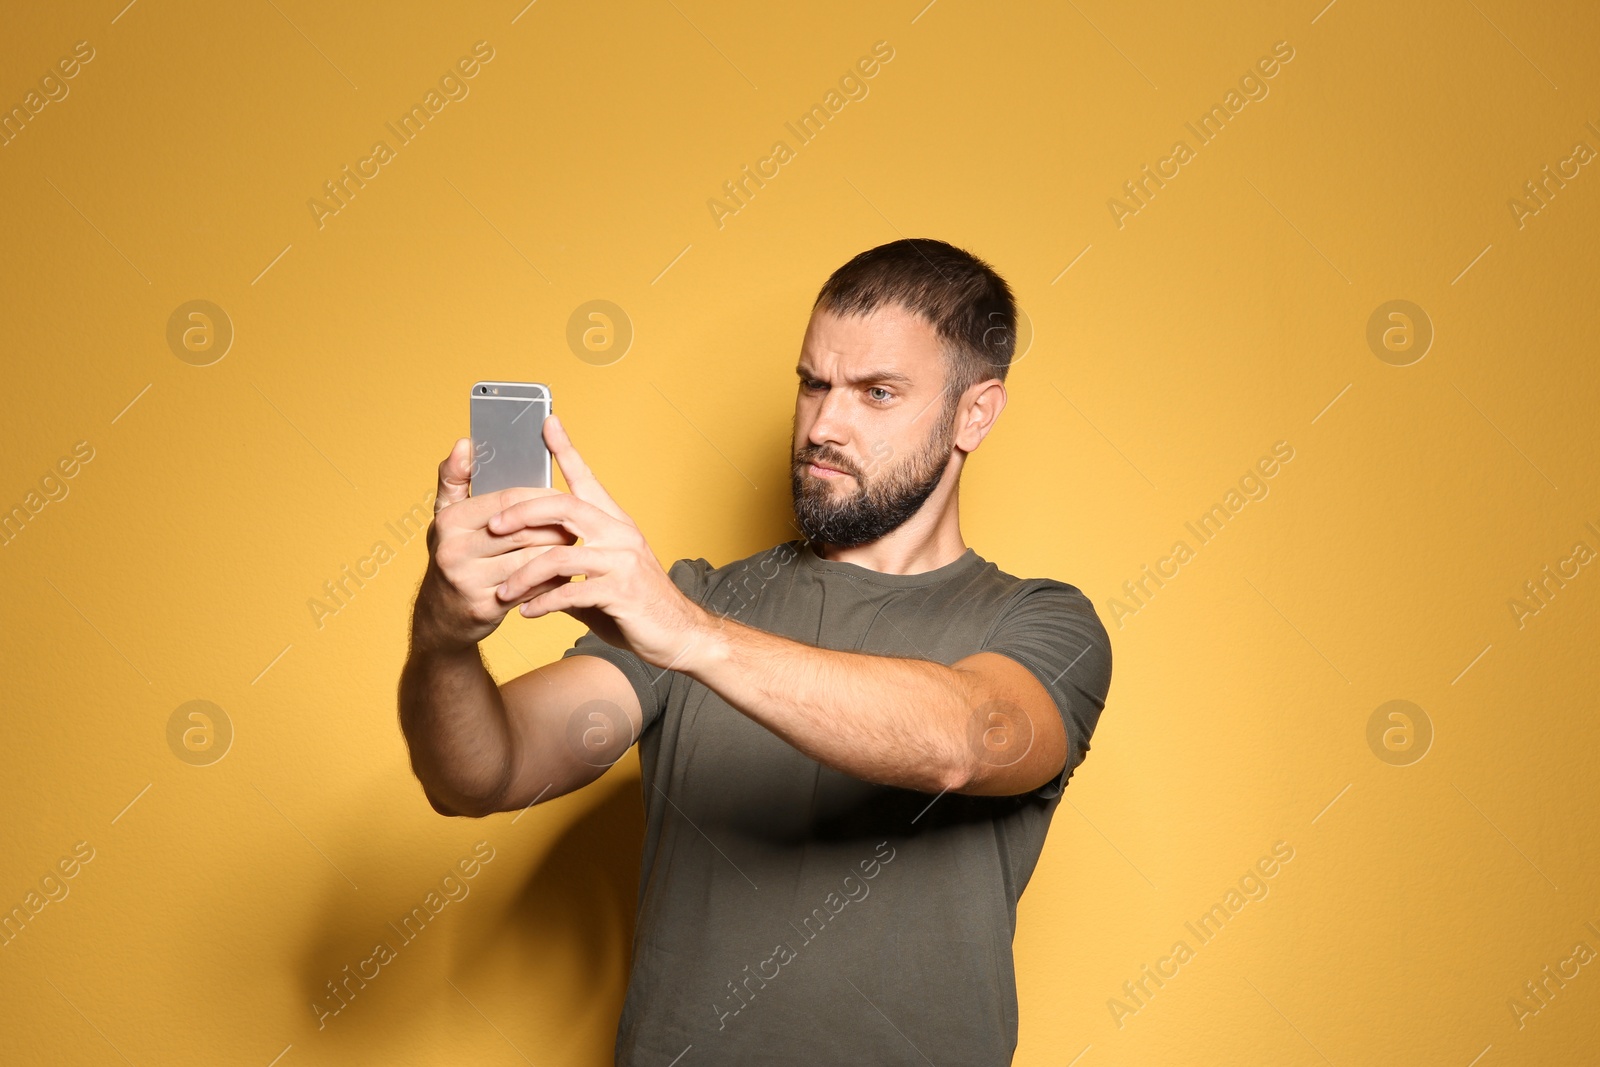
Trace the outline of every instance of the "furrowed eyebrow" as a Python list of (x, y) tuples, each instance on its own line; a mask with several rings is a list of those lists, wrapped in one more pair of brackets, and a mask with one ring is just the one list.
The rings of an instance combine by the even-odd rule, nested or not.
[[(845, 379), (846, 383), (854, 385), (885, 383), (892, 383), (908, 388), (915, 385), (911, 378), (901, 373), (885, 369), (872, 371), (856, 377)], [(818, 380), (813, 372), (803, 365), (798, 365), (795, 371), (802, 380)]]

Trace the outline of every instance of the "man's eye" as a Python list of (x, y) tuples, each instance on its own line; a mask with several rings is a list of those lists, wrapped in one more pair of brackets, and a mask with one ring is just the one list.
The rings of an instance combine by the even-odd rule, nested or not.
[(886, 401), (893, 398), (893, 394), (883, 387), (871, 387), (869, 394), (872, 392), (884, 393), (883, 397), (874, 397), (871, 399), (882, 401)]

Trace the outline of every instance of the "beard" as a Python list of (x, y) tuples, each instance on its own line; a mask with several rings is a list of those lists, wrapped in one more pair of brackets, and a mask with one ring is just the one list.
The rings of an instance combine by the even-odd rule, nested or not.
[[(883, 473), (874, 481), (865, 481), (858, 467), (824, 447), (807, 447), (794, 457), (791, 467), (791, 488), (796, 516), (801, 530), (809, 541), (847, 548), (873, 542), (895, 530), (913, 516), (936, 489), (945, 472), (952, 451), (953, 417), (945, 417), (921, 448), (909, 460)], [(834, 483), (846, 481), (843, 477), (824, 478), (810, 474), (806, 466), (813, 461), (845, 472), (854, 479), (849, 488)]]

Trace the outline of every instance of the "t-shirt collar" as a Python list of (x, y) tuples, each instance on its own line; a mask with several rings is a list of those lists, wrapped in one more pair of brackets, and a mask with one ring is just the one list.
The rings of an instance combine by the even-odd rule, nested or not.
[(963, 554), (946, 565), (927, 571), (908, 574), (900, 574), (881, 572), (853, 563), (822, 558), (815, 551), (810, 541), (800, 539), (796, 544), (799, 564), (802, 569), (820, 575), (834, 574), (856, 581), (866, 581), (877, 585), (896, 588), (909, 588), (936, 584), (958, 578), (982, 564), (983, 560), (971, 546), (967, 547)]

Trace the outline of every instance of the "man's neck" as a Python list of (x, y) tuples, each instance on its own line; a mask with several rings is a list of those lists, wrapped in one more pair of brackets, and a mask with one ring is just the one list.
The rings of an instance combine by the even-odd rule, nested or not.
[(851, 563), (877, 572), (891, 574), (916, 574), (936, 569), (958, 560), (967, 550), (953, 507), (946, 520), (936, 524), (918, 523), (919, 515), (877, 541), (847, 548), (842, 548), (821, 542), (812, 542), (812, 548), (822, 559)]

